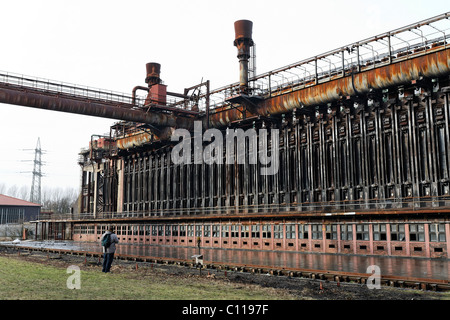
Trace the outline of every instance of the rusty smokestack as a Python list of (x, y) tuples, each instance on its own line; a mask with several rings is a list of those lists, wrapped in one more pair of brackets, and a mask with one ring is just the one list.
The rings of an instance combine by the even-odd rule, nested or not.
[(246, 20), (239, 20), (234, 23), (235, 35), (234, 46), (236, 46), (238, 50), (238, 56), (240, 67), (240, 89), (242, 93), (248, 93), (248, 75), (249, 67), (248, 69), (250, 54), (250, 49), (253, 45), (252, 34), (252, 29), (253, 25), (252, 21)]
[(166, 85), (162, 84), (162, 81), (160, 77), (161, 66), (159, 63), (151, 62), (146, 64), (146, 77), (145, 81), (148, 85), (148, 93), (147, 98), (145, 104), (147, 105), (153, 103), (160, 105), (166, 105), (166, 96), (167, 94)]
[(160, 74), (161, 65), (158, 63), (151, 62), (146, 64), (146, 76), (145, 81), (148, 85), (149, 87), (155, 84), (159, 84), (161, 83)]

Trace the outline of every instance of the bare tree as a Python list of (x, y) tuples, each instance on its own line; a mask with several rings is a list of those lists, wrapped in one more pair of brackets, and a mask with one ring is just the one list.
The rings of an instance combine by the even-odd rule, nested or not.
[(19, 190), (17, 186), (15, 185), (11, 185), (8, 189), (6, 193), (8, 196), (17, 198), (19, 195)]
[(30, 197), (30, 191), (28, 187), (24, 185), (21, 187), (20, 188), (18, 192), (18, 196), (19, 194), (18, 198), (23, 199), (29, 199)]
[[(51, 211), (55, 213), (70, 213), (72, 207), (76, 205), (78, 194), (77, 189), (73, 188), (59, 188), (61, 187), (52, 188), (44, 187), (42, 190), (42, 209), (45, 210)], [(29, 199), (29, 191), (27, 186), (18, 187), (15, 185), (13, 185), (8, 188), (3, 184), (0, 184), (0, 193), (3, 194), (28, 201)]]
[(49, 189), (45, 188), (44, 192), (42, 194), (42, 203), (45, 210), (49, 210), (55, 213), (69, 213), (72, 207), (76, 204), (77, 197), (77, 193), (76, 189), (72, 188), (68, 188), (64, 189), (60, 188), (53, 188)]

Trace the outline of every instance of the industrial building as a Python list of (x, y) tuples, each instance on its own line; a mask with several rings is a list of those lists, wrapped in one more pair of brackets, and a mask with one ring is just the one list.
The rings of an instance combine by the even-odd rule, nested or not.
[[(87, 148), (80, 153), (81, 183), (78, 213), (38, 220), (38, 238), (45, 239), (56, 233), (47, 230), (63, 230), (61, 238), (79, 241), (97, 241), (108, 225), (113, 225), (121, 242), (154, 245), (205, 247), (217, 248), (439, 258), (450, 258), (450, 126), (450, 83), (449, 12), (441, 15), (394, 30), (258, 75), (253, 72), (253, 23), (247, 20), (235, 21), (235, 43), (239, 65), (239, 82), (213, 90), (207, 81), (188, 87), (181, 93), (169, 92), (162, 82), (160, 64), (152, 62), (146, 65), (146, 86), (136, 86), (128, 96), (59, 85), (49, 86), (34, 80), (24, 89), (26, 81), (0, 77), (0, 102), (117, 119), (110, 129), (110, 135), (93, 136)], [(137, 95), (142, 90), (146, 95), (142, 98)]]

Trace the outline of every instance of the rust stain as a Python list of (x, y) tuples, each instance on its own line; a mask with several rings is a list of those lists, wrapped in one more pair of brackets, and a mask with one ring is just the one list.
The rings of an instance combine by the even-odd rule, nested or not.
[[(210, 126), (218, 127), (222, 127), (226, 126), (235, 121), (244, 120), (244, 107), (240, 106), (236, 108), (221, 107), (214, 110), (214, 112), (209, 114), (209, 120)], [(245, 118), (253, 117), (259, 115), (249, 110), (245, 110)]]
[(144, 144), (152, 142), (154, 139), (153, 135), (145, 132), (139, 132), (141, 133), (137, 133), (129, 135), (116, 139), (117, 147), (120, 149), (126, 149), (135, 147), (140, 146)]

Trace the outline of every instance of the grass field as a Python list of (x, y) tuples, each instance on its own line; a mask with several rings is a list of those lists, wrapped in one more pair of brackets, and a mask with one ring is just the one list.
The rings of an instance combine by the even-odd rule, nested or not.
[[(194, 300), (254, 300), (283, 300), (295, 300), (295, 304), (302, 300), (405, 300), (449, 300), (450, 292), (436, 292), (396, 288), (384, 286), (379, 290), (369, 290), (366, 285), (343, 283), (339, 286), (332, 282), (284, 277), (275, 277), (264, 275), (255, 275), (237, 272), (226, 273), (215, 270), (205, 270), (200, 274), (199, 270), (175, 265), (165, 265), (119, 260), (113, 261), (112, 274), (101, 273), (100, 259), (79, 256), (38, 253), (19, 254), (13, 251), (0, 251), (0, 300), (21, 301), (19, 300), (48, 301), (98, 300), (129, 301), (133, 300), (150, 301), (178, 301), (182, 303)], [(74, 274), (70, 267), (74, 267), (78, 270)]]
[[(109, 274), (105, 274), (99, 271), (99, 268), (85, 268), (81, 266), (79, 281), (80, 289), (69, 289), (67, 284), (69, 277), (76, 274), (67, 272), (67, 266), (58, 266), (28, 261), (18, 258), (0, 256), (0, 300), (115, 300), (140, 300), (144, 299), (151, 300), (205, 300), (209, 299), (246, 300), (277, 300), (296, 299), (284, 291), (271, 288), (264, 288), (254, 285), (245, 285), (204, 278), (198, 278), (194, 279), (186, 277), (170, 276), (147, 270), (141, 270), (137, 272), (120, 272)], [(77, 283), (69, 279), (69, 285)]]

